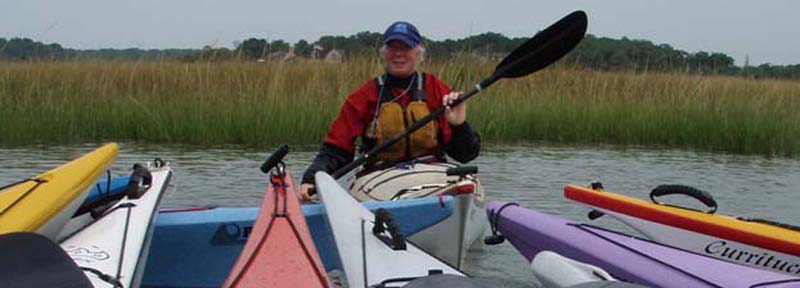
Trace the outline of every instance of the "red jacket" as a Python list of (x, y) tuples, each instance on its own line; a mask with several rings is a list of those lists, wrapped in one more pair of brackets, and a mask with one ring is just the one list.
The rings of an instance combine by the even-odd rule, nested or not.
[[(338, 116), (334, 121), (319, 152), (304, 174), (302, 183), (314, 183), (314, 172), (321, 171), (331, 173), (353, 161), (355, 153), (355, 139), (362, 136), (373, 118), (379, 97), (379, 87), (373, 78), (348, 96)], [(459, 162), (466, 163), (478, 156), (480, 148), (480, 137), (466, 122), (462, 125), (451, 127), (443, 114), (439, 119), (439, 142), (442, 147), (442, 154), (436, 157), (446, 162), (445, 154)], [(442, 106), (442, 98), (451, 91), (449, 86), (431, 74), (424, 73), (425, 77), (424, 82), (427, 102), (429, 110), (433, 111)], [(393, 79), (386, 80), (385, 89), (394, 87), (391, 91), (393, 95), (402, 95), (411, 79)], [(409, 91), (398, 100), (406, 106), (410, 100)], [(416, 89), (416, 83), (408, 89)]]
[[(379, 96), (379, 87), (373, 78), (364, 84), (351, 94), (347, 98), (338, 116), (334, 121), (329, 132), (325, 138), (325, 142), (334, 145), (351, 153), (355, 153), (355, 139), (361, 136), (373, 119)], [(424, 73), (424, 88), (427, 94), (427, 106), (431, 112), (442, 106), (443, 96), (451, 92), (451, 88), (442, 81), (432, 74)], [(438, 120), (441, 137), (440, 142), (446, 145), (451, 139), (451, 127), (443, 114)], [(401, 105), (407, 105), (410, 100), (410, 91), (400, 98)], [(395, 96), (403, 94), (404, 88), (396, 88), (390, 91)], [(417, 89), (413, 83), (411, 89)]]

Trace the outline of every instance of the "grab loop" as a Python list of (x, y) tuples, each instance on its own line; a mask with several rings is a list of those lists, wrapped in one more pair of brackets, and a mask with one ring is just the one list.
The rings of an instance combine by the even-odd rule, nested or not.
[[(393, 250), (406, 250), (406, 243), (393, 217), (389, 211), (383, 208), (379, 208), (375, 213), (375, 222), (373, 226), (372, 233), (386, 244), (390, 246)], [(388, 232), (391, 238), (384, 235), (384, 232)]]
[(484, 237), (484, 243), (487, 245), (495, 245), (503, 243), (505, 241), (505, 237), (499, 234), (498, 229), (498, 222), (499, 216), (504, 209), (511, 206), (519, 206), (517, 203), (511, 202), (505, 204), (499, 208), (495, 213), (494, 209), (489, 211), (489, 219), (492, 235)]
[[(704, 212), (712, 215), (717, 209), (717, 203), (708, 192), (685, 185), (660, 185), (652, 190), (650, 196), (651, 201), (656, 204), (689, 210)], [(710, 208), (706, 211), (702, 211), (685, 207), (666, 204), (655, 199), (657, 197), (671, 194), (679, 194), (691, 197), (699, 201)]]

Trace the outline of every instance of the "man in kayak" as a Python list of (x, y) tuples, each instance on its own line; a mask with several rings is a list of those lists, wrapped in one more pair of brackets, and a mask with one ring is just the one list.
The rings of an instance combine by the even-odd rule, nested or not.
[[(333, 172), (353, 161), (356, 149), (355, 139), (361, 137), (361, 151), (367, 151), (395, 135), (400, 133), (417, 121), (443, 105), (451, 103), (460, 93), (451, 91), (449, 86), (432, 74), (416, 71), (424, 56), (425, 49), (422, 44), (422, 38), (415, 25), (400, 21), (390, 25), (383, 34), (384, 44), (381, 49), (386, 73), (368, 81), (348, 96), (339, 114), (333, 123), (318, 154), (303, 176), (302, 184), (296, 195), (303, 201), (310, 200), (309, 189), (313, 187), (314, 175), (317, 171)], [(374, 156), (365, 165), (366, 170), (375, 170), (401, 162), (412, 161), (439, 162), (446, 161), (445, 154), (462, 163), (470, 161), (478, 156), (480, 148), (480, 136), (466, 123), (466, 103), (447, 109), (445, 114)]]

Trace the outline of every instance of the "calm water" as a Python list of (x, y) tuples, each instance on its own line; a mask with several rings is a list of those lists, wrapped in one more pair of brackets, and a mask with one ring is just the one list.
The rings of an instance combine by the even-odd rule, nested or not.
[[(800, 160), (794, 159), (650, 149), (621, 149), (617, 147), (576, 147), (487, 145), (480, 157), (472, 163), (479, 166), (481, 179), (488, 198), (518, 202), (522, 206), (560, 215), (570, 219), (584, 221), (587, 210), (564, 199), (562, 189), (565, 183), (586, 184), (594, 180), (601, 180), (607, 190), (644, 198), (650, 190), (660, 184), (686, 184), (711, 192), (719, 204), (719, 213), (772, 219), (800, 225), (800, 187)], [(209, 148), (178, 146), (151, 146), (135, 144), (121, 144), (120, 156), (112, 168), (116, 175), (124, 175), (135, 162), (149, 161), (156, 157), (171, 161), (176, 174), (177, 191), (165, 196), (162, 207), (195, 205), (238, 206), (256, 206), (260, 203), (267, 178), (257, 169), (270, 151), (225, 147)], [(465, 270), (473, 276), (485, 278), (507, 287), (532, 287), (534, 282), (525, 260), (507, 243), (497, 246), (476, 245), (470, 252)], [(31, 147), (0, 150), (0, 186), (54, 167), (93, 149), (94, 145), (60, 147)], [(285, 161), (297, 180), (315, 155), (314, 147), (303, 147), (291, 152)], [(625, 230), (622, 226), (609, 219), (601, 218), (598, 224)]]

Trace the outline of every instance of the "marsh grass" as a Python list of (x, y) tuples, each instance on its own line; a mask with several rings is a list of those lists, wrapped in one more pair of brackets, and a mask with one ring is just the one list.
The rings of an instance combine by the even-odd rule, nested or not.
[[(382, 71), (378, 59), (353, 59), (343, 64), (329, 64), (307, 60), (259, 63), (238, 62), (198, 63), (168, 62), (85, 62), (0, 63), (0, 145), (53, 144), (105, 141), (135, 141), (155, 143), (271, 145), (280, 143), (311, 144), (320, 142), (348, 93)], [(469, 121), (487, 141), (547, 141), (565, 143), (600, 143), (659, 146), (747, 153), (796, 155), (800, 148), (800, 83), (728, 77), (654, 73), (600, 72), (557, 65), (522, 79), (500, 81), (469, 102)], [(450, 61), (429, 61), (424, 63), (424, 70), (434, 73), (458, 89), (465, 89), (491, 73), (495, 62), (466, 56)]]

